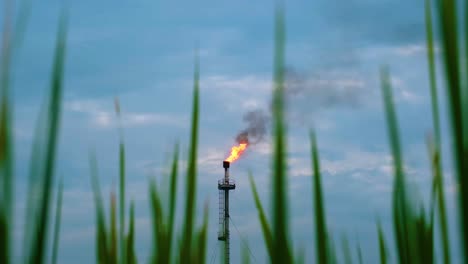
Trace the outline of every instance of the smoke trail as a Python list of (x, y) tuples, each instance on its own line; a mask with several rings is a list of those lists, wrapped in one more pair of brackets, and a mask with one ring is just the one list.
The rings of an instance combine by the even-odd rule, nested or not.
[(267, 126), (269, 119), (268, 115), (264, 111), (260, 109), (256, 109), (248, 112), (243, 115), (243, 120), (246, 124), (246, 128), (239, 132), (237, 136), (236, 135), (236, 140), (239, 144), (242, 143), (255, 144), (260, 142), (265, 136), (267, 132)]
[(343, 73), (338, 71), (322, 72), (319, 74), (312, 74), (308, 75), (299, 71), (288, 69), (286, 73), (286, 88), (287, 100), (291, 105), (300, 106), (305, 106), (305, 114), (310, 113), (320, 109), (347, 107), (353, 108), (358, 107), (362, 104), (366, 93), (368, 92), (365, 88), (365, 84), (363, 80), (352, 73)]
[[(345, 108), (355, 108), (361, 106), (364, 96), (369, 93), (365, 88), (365, 83), (353, 74), (343, 74), (339, 71), (325, 72), (318, 74), (309, 74), (289, 68), (286, 71), (285, 85), (286, 103), (292, 107), (288, 107), (288, 113), (290, 120), (298, 121), (302, 124), (315, 113), (320, 110), (327, 109), (344, 107)], [(271, 115), (271, 105), (270, 109), (266, 110), (259, 108), (246, 112), (243, 116), (243, 120), (246, 125), (246, 127), (238, 133), (235, 139), (238, 144), (246, 143), (250, 145), (260, 143), (266, 136)]]

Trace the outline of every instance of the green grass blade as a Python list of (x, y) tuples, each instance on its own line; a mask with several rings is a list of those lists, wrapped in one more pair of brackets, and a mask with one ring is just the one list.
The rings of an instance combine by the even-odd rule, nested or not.
[(1, 91), (0, 114), (0, 186), (2, 194), (0, 194), (0, 263), (9, 263), (12, 249), (11, 237), (11, 233), (13, 221), (13, 199), (12, 195), (13, 185), (13, 172), (11, 128), (12, 128), (9, 101), (10, 70), (11, 48), (11, 41), (10, 37), (11, 31), (11, 20), (13, 12), (13, 6), (11, 1), (5, 1), (2, 41), (0, 53), (0, 93)]
[(305, 264), (305, 250), (304, 246), (301, 246), (298, 251), (297, 255), (295, 256), (297, 256), (295, 260), (295, 263), (300, 264)]
[(402, 155), (400, 147), (400, 143), (396, 117), (394, 106), (389, 74), (387, 69), (383, 68), (381, 71), (381, 84), (387, 124), (390, 146), (393, 159), (393, 164), (395, 177), (394, 182), (392, 203), (393, 211), (394, 228), (396, 239), (396, 246), (400, 263), (414, 263), (417, 250), (413, 247), (417, 245), (414, 240), (414, 227), (411, 225), (414, 215), (408, 202), (403, 166)]
[(268, 254), (271, 260), (273, 257), (273, 239), (270, 226), (269, 225), (262, 205), (260, 201), (255, 183), (251, 174), (250, 173), (249, 178), (251, 187), (254, 198), (255, 203), (259, 217), (260, 222), (264, 239), (267, 249)]
[(447, 81), (447, 87), (449, 114), (451, 120), (455, 169), (458, 179), (460, 199), (460, 209), (463, 251), (465, 263), (468, 262), (468, 176), (468, 150), (467, 143), (468, 137), (466, 134), (467, 130), (464, 128), (463, 105), (463, 95), (467, 94), (462, 92), (462, 85), (460, 73), (460, 62), (459, 37), (457, 11), (457, 1), (453, 0), (437, 0), (438, 4), (439, 26), (441, 33), (442, 51), (445, 68), (445, 74)]
[(428, 68), (429, 72), (431, 96), (432, 114), (433, 118), (435, 149), (430, 151), (433, 176), (435, 183), (434, 193), (436, 191), (436, 198), (438, 202), (440, 230), (442, 239), (443, 253), (443, 259), (445, 264), (451, 263), (450, 254), (450, 244), (448, 236), (448, 232), (446, 212), (443, 185), (444, 187), (443, 179), (441, 157), (440, 122), (438, 100), (436, 81), (435, 61), (434, 57), (433, 24), (432, 13), (430, 0), (425, 0), (425, 17), (427, 38), (426, 40), (427, 46)]
[[(448, 230), (448, 223), (446, 210), (445, 205), (445, 196), (443, 188), (443, 184), (441, 180), (439, 180), (437, 185), (438, 203), (439, 216), (440, 220), (439, 219), (442, 240), (443, 248), (443, 255), (444, 263), (447, 264), (451, 263), (450, 248), (450, 242)], [(443, 177), (439, 176), (437, 177), (440, 179)]]
[(56, 264), (57, 262), (58, 251), (60, 234), (61, 217), (62, 205), (63, 185), (63, 179), (59, 182), (59, 187), (57, 199), (56, 210), (55, 217), (53, 247), (51, 263)]
[(393, 98), (390, 81), (390, 77), (387, 69), (383, 68), (381, 71), (381, 84), (384, 104), (385, 108), (386, 120), (388, 128), (388, 132), (391, 152), (393, 159), (395, 174), (398, 183), (403, 182), (404, 178), (402, 155), (400, 147), (401, 146), (399, 136), (395, 111), (393, 102)]
[(48, 125), (46, 133), (45, 166), (41, 179), (42, 196), (40, 197), (38, 218), (35, 224), (35, 232), (30, 257), (30, 262), (39, 263), (43, 263), (47, 246), (47, 231), (49, 222), (50, 192), (51, 187), (53, 183), (53, 178), (55, 163), (55, 157), (57, 146), (59, 125), (60, 121), (62, 89), (63, 81), (65, 52), (66, 30), (66, 21), (62, 19), (59, 29), (57, 39), (57, 46), (55, 50), (54, 69), (53, 68), (50, 101), (48, 115)]
[[(463, 148), (464, 156), (462, 157), (464, 168), (463, 167), (465, 178), (466, 178), (466, 174), (468, 170), (468, 119), (467, 109), (468, 103), (468, 59), (467, 61), (468, 55), (468, 5), (466, 1), (464, 3), (464, 35), (460, 33), (461, 38), (459, 39), (463, 40), (464, 48), (464, 58), (460, 61), (464, 61), (464, 72), (462, 73), (463, 83), (461, 86), (462, 91), (460, 91), (462, 97), (461, 99), (462, 105), (463, 139)], [(466, 219), (464, 224), (467, 224)], [(465, 179), (465, 183), (468, 180)]]
[(195, 215), (196, 200), (197, 166), (198, 129), (199, 123), (199, 66), (198, 55), (196, 58), (194, 76), (194, 93), (193, 100), (192, 119), (189, 154), (188, 161), (186, 185), (186, 192), (185, 190), (186, 197), (183, 234), (181, 251), (180, 256), (180, 261), (183, 263), (188, 263), (190, 259), (193, 235), (193, 230)]
[(54, 240), (52, 248), (52, 258), (51, 263), (53, 264), (57, 263), (58, 250), (60, 237), (60, 226), (62, 215), (62, 205), (63, 185), (63, 178), (60, 182), (59, 187), (57, 198), (57, 203), (55, 213), (54, 237)]
[(445, 192), (443, 186), (444, 186), (443, 181), (442, 171), (440, 163), (440, 159), (438, 154), (434, 152), (433, 166), (435, 167), (434, 170), (437, 174), (435, 176), (437, 180), (436, 187), (438, 211), (441, 236), (442, 240), (443, 250), (443, 255), (444, 263), (447, 264), (451, 263), (450, 250), (450, 242), (448, 230), (448, 223), (446, 210), (445, 203)]
[(311, 144), (312, 172), (313, 170), (313, 185), (314, 205), (315, 213), (314, 211), (315, 219), (315, 230), (316, 240), (315, 238), (316, 245), (317, 263), (321, 263), (325, 264), (330, 262), (328, 258), (329, 256), (329, 242), (328, 240), (324, 206), (324, 202), (323, 198), (321, 180), (319, 157), (316, 140), (314, 132), (311, 132), (310, 136)]
[(434, 52), (434, 46), (432, 21), (431, 0), (425, 0), (425, 13), (426, 35), (427, 51), (428, 67), (430, 87), (431, 97), (432, 114), (434, 134), (436, 145), (440, 147), (440, 122), (439, 111), (437, 90), (436, 81), (435, 59)]
[(98, 172), (96, 158), (92, 154), (90, 158), (91, 177), (91, 181), (93, 192), (95, 208), (96, 208), (96, 262), (100, 264), (106, 264), (110, 261), (108, 253), (109, 243), (107, 239), (107, 231), (104, 210), (97, 172)]
[(342, 239), (342, 243), (343, 253), (344, 263), (348, 264), (352, 264), (352, 259), (351, 252), (349, 244), (349, 242), (346, 236), (343, 236)]
[(5, 210), (0, 210), (0, 260), (4, 263), (9, 263), (9, 255), (10, 251), (9, 246), (9, 238), (7, 217), (4, 211)]
[(328, 237), (328, 257), (329, 263), (336, 264), (338, 263), (336, 251), (335, 242), (332, 235), (330, 234)]
[(388, 259), (387, 246), (386, 247), (385, 237), (381, 226), (380, 221), (377, 221), (377, 228), (379, 244), (380, 262), (382, 264), (386, 264)]
[(248, 245), (245, 245), (247, 244), (241, 242), (240, 249), (241, 247), (242, 264), (250, 264), (250, 257), (248, 249)]
[(38, 171), (42, 171), (44, 167), (43, 160), (41, 156), (44, 150), (42, 135), (45, 130), (45, 123), (46, 110), (45, 106), (42, 106), (39, 114), (39, 118), (36, 122), (34, 135), (30, 157), (29, 173), (26, 205), (25, 212), (25, 218), (22, 250), (23, 262), (27, 262), (29, 256), (29, 252), (33, 238), (32, 236), (34, 228), (34, 221), (37, 219), (38, 209), (36, 205), (37, 197), (40, 197), (42, 190), (38, 185), (39, 179)]
[(169, 204), (169, 208), (168, 231), (168, 251), (169, 255), (168, 262), (171, 262), (173, 237), (174, 230), (176, 202), (177, 185), (178, 175), (178, 171), (179, 149), (178, 144), (176, 144), (174, 152), (173, 160), (171, 168), (170, 179), (170, 183)]
[(363, 264), (364, 263), (363, 261), (362, 250), (359, 242), (358, 241), (357, 248), (358, 262), (359, 264)]
[[(419, 251), (419, 259), (421, 263), (434, 263), (433, 236), (433, 210), (431, 209), (429, 219), (426, 217), (424, 208), (421, 206), (419, 215), (417, 219), (416, 218), (417, 224), (417, 239), (418, 239), (417, 243)], [(431, 201), (431, 207), (434, 208), (435, 206), (435, 201), (433, 198)]]
[(120, 220), (119, 222), (120, 226), (119, 235), (120, 255), (121, 263), (125, 263), (126, 259), (125, 252), (126, 247), (125, 244), (125, 209), (126, 211), (125, 202), (125, 148), (123, 138), (119, 146), (119, 183), (120, 191), (119, 200), (119, 204)]
[(114, 192), (115, 191), (112, 191), (110, 197), (111, 202), (110, 211), (110, 228), (109, 239), (110, 243), (109, 252), (109, 263), (112, 264), (116, 264), (118, 260), (117, 230), (116, 217), (116, 196)]
[(10, 255), (10, 242), (12, 218), (12, 195), (11, 190), (13, 187), (12, 161), (11, 148), (10, 129), (7, 98), (2, 98), (0, 113), (0, 182), (3, 188), (1, 197), (0, 198), (0, 263), (9, 263)]
[(206, 251), (207, 241), (208, 221), (208, 216), (209, 218), (208, 209), (208, 203), (206, 203), (204, 209), (203, 225), (202, 226), (199, 232), (198, 236), (197, 245), (194, 249), (194, 255), (197, 256), (198, 263), (202, 264), (207, 262), (206, 261)]
[(12, 41), (13, 45), (12, 50), (12, 55), (15, 56), (16, 54), (22, 46), (24, 38), (24, 36), (27, 30), (27, 26), (31, 15), (31, 11), (32, 1), (30, 0), (22, 0), (19, 5), (18, 12), (14, 27), (14, 31), (12, 33)]
[(130, 218), (128, 237), (127, 235), (126, 243), (126, 247), (127, 247), (126, 251), (127, 255), (126, 263), (131, 264), (137, 264), (137, 259), (135, 251), (134, 226), (134, 203), (132, 202), (130, 206), (130, 213), (129, 220)]
[(150, 199), (152, 212), (153, 228), (153, 244), (154, 242), (153, 251), (153, 259), (152, 263), (168, 263), (170, 252), (166, 249), (168, 248), (166, 236), (166, 232), (163, 220), (164, 218), (161, 200), (156, 185), (153, 181), (150, 185)]
[(275, 16), (275, 37), (274, 60), (274, 83), (273, 106), (273, 163), (272, 195), (273, 213), (273, 254), (272, 263), (288, 263), (292, 262), (292, 256), (288, 240), (288, 213), (287, 196), (286, 157), (287, 148), (286, 147), (286, 134), (284, 110), (284, 66), (285, 42), (284, 9), (282, 5), (278, 3)]

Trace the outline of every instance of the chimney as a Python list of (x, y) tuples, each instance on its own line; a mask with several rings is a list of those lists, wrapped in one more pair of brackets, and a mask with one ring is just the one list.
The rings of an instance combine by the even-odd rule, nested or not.
[(225, 170), (225, 182), (228, 183), (229, 181), (229, 172), (230, 162), (228, 161), (223, 161), (223, 167)]

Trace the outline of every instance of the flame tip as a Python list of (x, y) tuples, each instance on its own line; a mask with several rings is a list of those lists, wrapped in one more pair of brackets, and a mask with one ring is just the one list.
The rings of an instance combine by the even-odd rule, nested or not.
[(231, 148), (230, 155), (229, 157), (224, 160), (231, 163), (233, 162), (240, 158), (240, 157), (245, 150), (247, 148), (248, 144), (247, 142), (243, 143), (239, 143), (239, 145), (236, 145)]

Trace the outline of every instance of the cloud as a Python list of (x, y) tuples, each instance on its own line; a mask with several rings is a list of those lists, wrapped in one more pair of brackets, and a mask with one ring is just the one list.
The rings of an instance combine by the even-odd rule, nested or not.
[(395, 53), (402, 56), (410, 56), (422, 54), (425, 54), (426, 50), (427, 50), (425, 42), (420, 44), (413, 44), (403, 45), (395, 48)]
[[(378, 152), (371, 152), (359, 149), (354, 148), (350, 149), (342, 149), (341, 157), (333, 158), (321, 156), (320, 159), (321, 172), (331, 176), (336, 176), (349, 175), (358, 180), (366, 180), (371, 174), (376, 173), (390, 177), (392, 172), (392, 162), (391, 157), (389, 154)], [(310, 157), (292, 157), (288, 159), (289, 168), (289, 172), (292, 177), (308, 177), (312, 175), (310, 161)]]
[[(200, 148), (197, 160), (198, 172), (203, 175), (216, 173), (221, 170), (221, 162), (226, 156), (227, 152), (222, 152), (219, 148), (213, 147), (209, 147), (207, 148)], [(137, 170), (141, 172), (145, 175), (154, 176), (158, 177), (161, 175), (169, 175), (171, 168), (167, 161), (165, 165), (161, 165), (160, 161), (150, 160), (145, 160), (137, 161), (136, 166)], [(179, 172), (185, 173), (187, 166), (187, 160), (184, 159), (184, 157), (179, 157), (178, 164), (179, 162)]]
[(229, 76), (221, 75), (213, 75), (202, 79), (200, 82), (202, 88), (212, 91), (226, 91), (238, 93), (238, 92), (251, 94), (257, 92), (272, 92), (272, 84), (271, 80), (255, 75), (250, 75), (234, 78)]
[(423, 97), (420, 95), (411, 90), (403, 79), (398, 77), (399, 76), (392, 75), (390, 80), (392, 85), (393, 91), (395, 95), (396, 102), (405, 102), (414, 104), (419, 103), (423, 101)]
[(238, 77), (223, 75), (215, 75), (200, 79), (200, 85), (203, 90), (209, 93), (220, 102), (222, 102), (222, 106), (227, 110), (233, 112), (243, 112), (255, 109), (262, 108), (266, 109), (268, 107), (273, 85), (272, 84), (271, 78), (265, 76), (257, 75), (238, 76)]
[[(93, 126), (100, 128), (112, 128), (119, 125), (119, 121), (115, 113), (109, 108), (104, 107), (105, 103), (101, 101), (93, 100), (76, 100), (76, 101), (65, 102), (65, 109), (72, 112), (84, 114), (87, 116)], [(145, 126), (154, 124), (184, 127), (187, 122), (185, 119), (177, 115), (163, 113), (145, 112), (147, 113), (137, 112), (127, 112), (123, 111), (121, 118), (121, 124), (125, 127)]]

